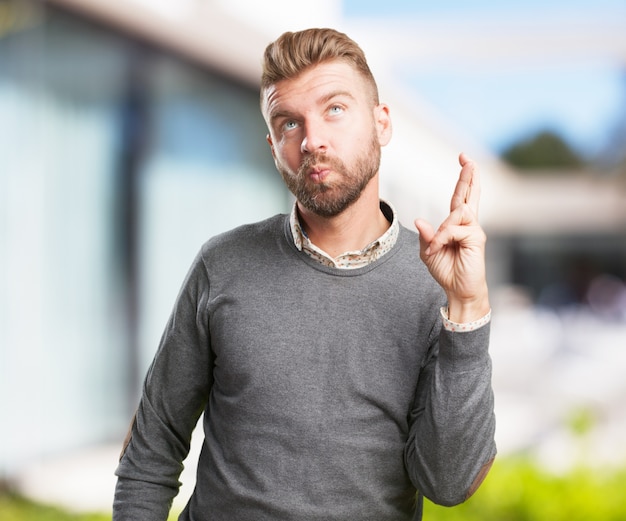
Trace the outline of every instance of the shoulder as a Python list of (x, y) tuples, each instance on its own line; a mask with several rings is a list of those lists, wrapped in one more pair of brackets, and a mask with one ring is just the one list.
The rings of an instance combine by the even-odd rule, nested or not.
[(404, 281), (405, 285), (413, 290), (418, 292), (422, 297), (425, 295), (433, 295), (439, 300), (442, 298), (443, 290), (431, 275), (428, 269), (420, 257), (420, 252), (419, 235), (414, 231), (401, 225), (396, 246), (397, 250), (394, 260), (395, 264), (396, 276)]
[(419, 237), (418, 233), (400, 224), (400, 230), (398, 235), (397, 244), (398, 253), (400, 253), (400, 262), (404, 262), (412, 270), (420, 274), (428, 273), (428, 269), (421, 260), (420, 255), (420, 250)]
[(279, 214), (261, 221), (242, 225), (212, 237), (201, 246), (200, 255), (205, 261), (218, 256), (221, 260), (228, 260), (232, 255), (239, 258), (250, 252), (257, 252), (266, 248), (271, 244), (284, 239), (284, 227), (288, 216), (284, 214)]

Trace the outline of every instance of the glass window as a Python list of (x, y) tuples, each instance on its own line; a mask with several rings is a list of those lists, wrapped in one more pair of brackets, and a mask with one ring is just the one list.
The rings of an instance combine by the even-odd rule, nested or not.
[(17, 0), (1, 3), (8, 15), (0, 18), (0, 288), (0, 414), (6, 424), (20, 426), (4, 433), (0, 456), (0, 470), (9, 469), (25, 458), (86, 444), (120, 438), (134, 409), (140, 384), (185, 273), (200, 245), (210, 236), (237, 225), (288, 210), (290, 200), (273, 165), (255, 91), (102, 26), (40, 2)]

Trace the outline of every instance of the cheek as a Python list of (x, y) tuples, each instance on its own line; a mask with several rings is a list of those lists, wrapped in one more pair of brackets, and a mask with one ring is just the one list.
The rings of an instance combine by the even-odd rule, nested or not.
[(279, 163), (288, 167), (293, 170), (297, 170), (301, 161), (301, 156), (300, 147), (288, 142), (281, 142), (274, 149), (274, 157)]

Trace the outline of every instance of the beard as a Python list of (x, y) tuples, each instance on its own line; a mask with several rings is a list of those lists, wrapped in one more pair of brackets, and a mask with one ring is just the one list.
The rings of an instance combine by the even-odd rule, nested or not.
[[(321, 153), (307, 155), (296, 173), (276, 159), (276, 165), (287, 187), (303, 207), (319, 216), (329, 218), (340, 214), (357, 200), (371, 179), (377, 174), (380, 165), (381, 151), (380, 145), (374, 132), (362, 156), (349, 167), (340, 159)], [(330, 176), (333, 180), (314, 182), (309, 178), (308, 171), (317, 165), (327, 165), (335, 175)]]

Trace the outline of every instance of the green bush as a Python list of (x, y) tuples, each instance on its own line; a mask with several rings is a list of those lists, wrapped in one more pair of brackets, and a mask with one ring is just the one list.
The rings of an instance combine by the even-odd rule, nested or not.
[(0, 521), (111, 521), (111, 516), (96, 514), (72, 514), (55, 507), (39, 504), (24, 498), (8, 493), (0, 494)]
[[(598, 469), (578, 468), (566, 474), (560, 475), (549, 473), (528, 459), (518, 458), (499, 458), (496, 462), (486, 480), (473, 497), (463, 504), (452, 508), (441, 507), (426, 501), (424, 521), (626, 521), (626, 469)], [(57, 508), (38, 504), (12, 494), (0, 494), (0, 521), (110, 521), (110, 514), (72, 514)], [(173, 514), (170, 521), (177, 519)]]
[(425, 505), (424, 521), (626, 521), (626, 469), (616, 470), (605, 470), (578, 468), (563, 475), (551, 474), (526, 459), (503, 459), (497, 460), (486, 480), (473, 497), (463, 504), (452, 508), (441, 507), (428, 502)]
[[(111, 521), (111, 514), (97, 513), (70, 513), (60, 508), (48, 505), (43, 505), (12, 493), (3, 492), (0, 488), (0, 521)], [(168, 521), (177, 521), (179, 513), (172, 513)]]

